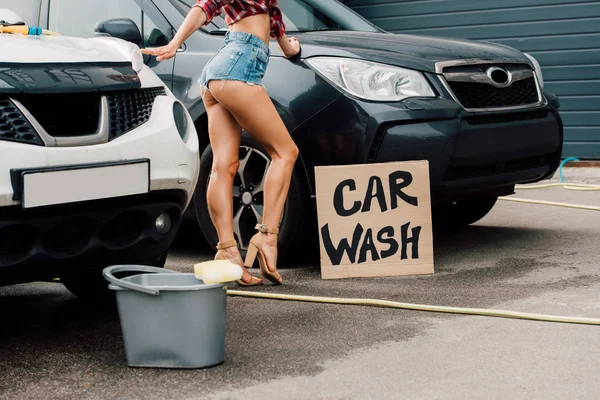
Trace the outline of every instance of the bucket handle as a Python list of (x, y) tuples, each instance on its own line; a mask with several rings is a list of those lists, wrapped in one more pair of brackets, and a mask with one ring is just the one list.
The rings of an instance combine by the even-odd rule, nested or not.
[(160, 294), (159, 290), (128, 282), (116, 278), (113, 274), (121, 272), (159, 273), (178, 273), (175, 271), (161, 268), (138, 265), (118, 265), (105, 268), (103, 271), (103, 277), (111, 283), (117, 286), (136, 291), (148, 294), (155, 295), (155, 296)]

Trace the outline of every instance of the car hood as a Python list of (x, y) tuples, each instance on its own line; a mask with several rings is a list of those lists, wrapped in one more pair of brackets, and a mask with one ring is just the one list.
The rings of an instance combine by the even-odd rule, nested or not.
[(27, 36), (8, 34), (0, 34), (0, 63), (74, 63), (125, 62), (129, 61), (128, 44), (120, 43), (113, 39), (105, 38), (84, 39), (80, 38), (57, 36)]
[[(140, 77), (134, 69), (133, 61), (137, 62), (133, 54), (137, 50), (137, 46), (117, 39), (106, 38), (83, 39), (70, 37), (30, 36), (0, 34), (0, 93), (53, 93), (132, 89), (141, 87)], [(140, 62), (143, 68), (143, 57), (139, 54)]]
[(302, 56), (306, 58), (316, 56), (335, 56), (357, 58), (429, 72), (436, 73), (436, 63), (447, 61), (478, 59), (499, 62), (517, 62), (531, 65), (530, 61), (522, 52), (510, 47), (486, 42), (401, 34), (357, 32), (353, 31), (336, 31), (334, 32), (319, 32), (303, 33), (297, 35), (302, 45)]

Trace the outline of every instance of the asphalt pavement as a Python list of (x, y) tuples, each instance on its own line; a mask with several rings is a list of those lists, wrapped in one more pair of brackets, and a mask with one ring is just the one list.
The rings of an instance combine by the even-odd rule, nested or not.
[[(5, 399), (345, 399), (596, 399), (600, 397), (600, 360), (599, 327), (452, 315), (352, 306), (314, 304), (238, 298), (228, 299), (226, 362), (218, 367), (201, 370), (166, 370), (127, 368), (116, 307), (93, 307), (76, 299), (58, 283), (46, 282), (0, 288), (0, 398)], [(264, 286), (260, 291), (311, 295), (375, 298), (438, 305), (496, 308), (530, 312), (600, 318), (600, 246), (600, 212), (501, 202), (478, 224), (458, 232), (435, 235), (435, 274), (430, 276), (321, 281), (316, 257), (282, 268), (285, 287)], [(193, 263), (210, 258), (212, 254), (194, 225), (184, 226), (168, 260), (168, 268), (189, 272)], [(571, 192), (559, 188), (518, 192), (520, 197), (594, 205), (600, 205), (600, 192)]]

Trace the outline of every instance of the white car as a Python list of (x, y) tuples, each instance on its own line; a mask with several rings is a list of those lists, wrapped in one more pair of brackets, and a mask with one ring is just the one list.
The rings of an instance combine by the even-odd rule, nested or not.
[[(0, 33), (0, 176), (0, 286), (58, 277), (74, 293), (83, 297), (94, 297), (107, 288), (100, 271), (108, 265), (138, 263), (163, 267), (167, 252), (175, 237), (184, 211), (190, 202), (199, 174), (199, 144), (193, 122), (185, 108), (158, 77), (147, 67), (137, 46), (118, 39), (103, 37), (88, 39), (54, 36), (28, 36)], [(0, 10), (1, 21), (14, 14)]]

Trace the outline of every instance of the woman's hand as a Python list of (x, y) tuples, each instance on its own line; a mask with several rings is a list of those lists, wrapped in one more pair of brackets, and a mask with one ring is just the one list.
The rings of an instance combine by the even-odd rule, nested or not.
[(294, 37), (290, 37), (289, 40), (291, 53), (289, 53), (285, 54), (286, 58), (290, 58), (296, 56), (300, 51), (300, 43), (298, 39)]
[(142, 49), (141, 53), (157, 57), (157, 61), (163, 61), (168, 60), (174, 57), (181, 46), (185, 41), (207, 21), (207, 16), (201, 7), (193, 7), (188, 14), (176, 34), (168, 45), (156, 48)]
[(284, 56), (289, 59), (297, 55), (300, 51), (300, 43), (298, 39), (294, 37), (288, 37), (284, 35), (283, 37), (278, 40), (278, 45)]
[(163, 61), (168, 60), (174, 57), (177, 53), (178, 47), (171, 44), (156, 48), (141, 49), (142, 53), (147, 55), (156, 56), (157, 61)]

